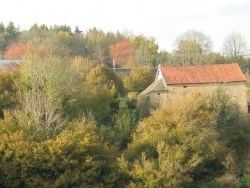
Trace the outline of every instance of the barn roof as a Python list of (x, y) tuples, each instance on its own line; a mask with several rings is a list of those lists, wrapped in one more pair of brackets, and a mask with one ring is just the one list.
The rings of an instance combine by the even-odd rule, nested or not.
[(19, 69), (21, 65), (22, 61), (20, 60), (12, 60), (4, 59), (0, 59), (0, 70), (9, 71)]
[(232, 63), (234, 64), (223, 64), (205, 65), (185, 66), (175, 67), (171, 66), (165, 67), (159, 67), (160, 70), (162, 74), (165, 84), (171, 85), (176, 84), (193, 84), (214, 83), (235, 82), (241, 82), (246, 81), (246, 77), (245, 76), (242, 72), (237, 63)]

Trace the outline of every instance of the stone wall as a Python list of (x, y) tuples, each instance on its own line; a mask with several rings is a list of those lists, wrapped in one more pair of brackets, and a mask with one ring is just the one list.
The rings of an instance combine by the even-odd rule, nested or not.
[(243, 112), (247, 112), (248, 111), (247, 98), (247, 94), (246, 89), (245, 82), (232, 82), (230, 83), (223, 83), (217, 84), (219, 83), (201, 84), (193, 84), (173, 85), (168, 85), (166, 91), (154, 92), (150, 92), (148, 95), (153, 103), (163, 104), (166, 101), (171, 100), (175, 97), (179, 97), (181, 96), (185, 97), (189, 97), (191, 93), (198, 92), (205, 95), (210, 95), (215, 92), (218, 88), (222, 88), (231, 98), (234, 101), (238, 103), (240, 107)]

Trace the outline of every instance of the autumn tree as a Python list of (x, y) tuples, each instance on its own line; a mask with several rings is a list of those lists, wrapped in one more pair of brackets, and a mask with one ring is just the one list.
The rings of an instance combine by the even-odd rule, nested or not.
[(10, 113), (6, 112), (4, 120), (0, 120), (0, 177), (1, 175), (0, 182), (1, 187), (82, 187), (119, 187), (123, 180), (119, 176), (119, 172), (115, 170), (118, 167), (113, 163), (116, 151), (112, 148), (106, 146), (96, 132), (97, 127), (94, 122), (87, 118), (70, 123), (65, 130), (60, 133), (56, 138), (40, 142), (30, 140), (28, 136), (19, 121)]
[[(205, 166), (208, 161), (212, 161), (221, 156), (220, 155), (220, 149), (217, 138), (217, 135), (213, 128), (211, 114), (209, 105), (205, 103), (205, 99), (196, 96), (196, 99), (189, 100), (185, 102), (181, 100), (170, 103), (164, 108), (154, 111), (151, 117), (144, 119), (139, 125), (133, 137), (133, 141), (129, 146), (124, 156), (119, 159), (120, 166), (132, 176), (134, 180), (130, 184), (131, 186), (152, 187), (180, 187), (185, 184), (192, 182), (192, 175), (201, 164)], [(219, 174), (221, 169), (214, 171), (215, 169), (209, 167), (204, 172), (200, 171), (200, 174), (208, 172)]]
[(247, 42), (245, 38), (239, 33), (232, 32), (225, 40), (223, 46), (223, 53), (227, 56), (231, 57), (234, 61), (238, 62), (240, 58), (240, 57), (244, 57), (248, 55)]
[(70, 27), (65, 25), (56, 25), (51, 27), (44, 25), (35, 24), (28, 30), (22, 31), (22, 32), (18, 40), (22, 43), (29, 43), (35, 45), (35, 46), (39, 45), (46, 49), (50, 52), (55, 55), (56, 54), (61, 57), (68, 57), (72, 58), (75, 56), (80, 56), (87, 57), (97, 64), (104, 64), (109, 65), (112, 60), (109, 55), (109, 46), (125, 39), (123, 35), (118, 32), (116, 34), (111, 32), (106, 33), (99, 29), (94, 28), (89, 30), (85, 33), (81, 32), (78, 27), (78, 31), (73, 33)]
[(117, 90), (118, 94), (123, 95), (123, 85), (121, 81), (118, 77), (113, 71), (114, 70), (109, 69), (104, 65), (99, 65), (90, 71), (85, 80), (86, 83), (90, 85), (98, 86), (102, 86), (106, 87), (111, 90), (115, 88)]
[(135, 61), (134, 52), (132, 44), (130, 40), (125, 40), (120, 42), (119, 42), (109, 47), (110, 51), (109, 51), (111, 58), (115, 61), (115, 65), (118, 66), (129, 66), (131, 67)]
[(91, 63), (82, 59), (77, 58), (72, 61), (70, 67), (71, 77), (73, 88), (70, 86), (72, 88), (65, 96), (63, 103), (63, 113), (70, 119), (78, 118), (86, 114), (91, 113), (97, 122), (101, 124), (105, 123), (110, 117), (112, 111), (111, 104), (117, 98), (119, 91), (119, 87), (122, 86), (116, 83), (120, 83), (115, 74), (110, 70), (103, 65), (100, 65), (90, 71), (86, 66), (86, 64), (80, 65), (80, 68), (83, 68), (84, 72), (78, 72), (77, 67), (73, 67), (79, 63)]
[[(180, 187), (187, 186), (194, 187), (214, 185), (215, 187), (226, 186), (239, 187), (240, 184), (238, 174), (242, 171), (241, 164), (237, 162), (237, 155), (230, 151), (235, 149), (240, 151), (242, 147), (240, 144), (233, 145), (235, 138), (239, 139), (245, 137), (245, 132), (244, 136), (232, 127), (239, 128), (240, 123), (235, 121), (230, 125), (231, 119), (235, 116), (231, 113), (230, 108), (234, 108), (228, 100), (223, 100), (225, 96), (221, 94), (220, 98), (211, 98), (211, 102), (207, 97), (195, 94), (188, 99), (180, 98), (173, 101), (169, 102), (161, 108), (157, 109), (150, 114), (152, 115), (141, 121), (135, 132), (131, 143), (123, 156), (119, 158), (118, 163), (121, 169), (129, 175), (132, 179), (128, 185), (132, 187)], [(221, 122), (220, 117), (229, 118), (227, 123)], [(213, 102), (218, 101), (219, 107), (214, 106)]]
[(79, 80), (80, 78), (81, 82), (87, 75), (95, 66), (94, 62), (91, 61), (91, 59), (82, 57), (83, 56), (77, 56), (73, 58), (69, 63), (69, 69), (74, 73), (71, 75), (74, 75), (78, 77)]
[(8, 46), (6, 51), (4, 53), (3, 57), (6, 59), (22, 59), (25, 54), (28, 53), (35, 54), (41, 56), (43, 56), (45, 54), (45, 50), (40, 46), (36, 46), (32, 44), (26, 43), (12, 43), (12, 44)]
[(129, 76), (124, 78), (124, 85), (127, 90), (127, 91), (140, 92), (142, 91), (151, 84), (154, 80), (154, 76), (152, 72), (152, 69), (148, 67), (136, 68), (132, 70)]

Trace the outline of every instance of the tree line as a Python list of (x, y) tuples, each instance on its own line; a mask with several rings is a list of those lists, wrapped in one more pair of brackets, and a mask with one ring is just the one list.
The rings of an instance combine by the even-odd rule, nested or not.
[(2, 57), (7, 59), (12, 58), (21, 58), (25, 49), (32, 51), (41, 51), (42, 46), (54, 50), (62, 56), (70, 57), (79, 56), (89, 58), (94, 62), (98, 64), (105, 64), (110, 67), (113, 66), (113, 61), (115, 61), (117, 67), (136, 67), (144, 65), (155, 67), (160, 64), (167, 65), (184, 65), (207, 64), (212, 64), (238, 62), (243, 69), (249, 69), (249, 51), (246, 40), (242, 34), (234, 32), (225, 37), (221, 53), (212, 51), (213, 43), (210, 37), (201, 31), (193, 30), (189, 30), (174, 39), (174, 49), (171, 53), (164, 50), (160, 51), (157, 42), (154, 37), (146, 37), (142, 35), (134, 35), (130, 33), (112, 32), (105, 32), (95, 27), (84, 32), (77, 27), (72, 31), (71, 27), (66, 25), (58, 25), (50, 26), (34, 24), (30, 29), (22, 31), (11, 22), (6, 26), (0, 22), (0, 42), (1, 40), (0, 52), (2, 52)]

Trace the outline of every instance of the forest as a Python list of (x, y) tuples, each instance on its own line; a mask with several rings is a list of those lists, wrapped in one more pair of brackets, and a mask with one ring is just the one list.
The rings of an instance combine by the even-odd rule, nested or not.
[[(0, 187), (103, 187), (182, 188), (225, 188), (250, 187), (250, 115), (241, 112), (238, 105), (219, 88), (214, 94), (208, 97), (195, 93), (187, 99), (177, 98), (161, 106), (152, 105), (146, 96), (138, 98), (137, 95), (153, 82), (155, 76), (152, 70), (160, 65), (180, 66), (202, 64), (220, 64), (237, 62), (246, 76), (248, 96), (250, 92), (250, 60), (246, 41), (240, 33), (233, 33), (225, 37), (222, 53), (212, 51), (212, 40), (201, 31), (189, 30), (176, 38), (174, 52), (160, 51), (156, 40), (152, 37), (116, 32), (105, 32), (94, 27), (83, 33), (77, 26), (74, 31), (67, 25), (48, 26), (35, 24), (28, 30), (21, 30), (11, 22), (7, 26), (0, 22), (0, 50), (2, 59), (22, 59), (22, 67), (11, 71), (0, 71)], [(130, 70), (128, 72), (114, 72), (113, 67)]]

